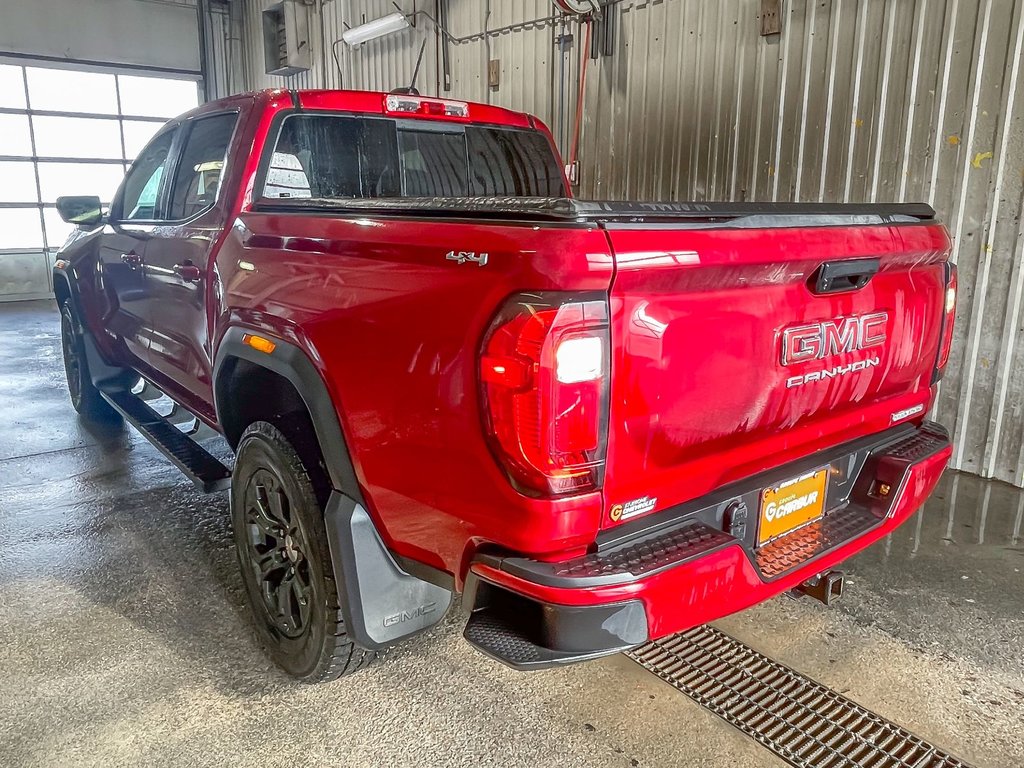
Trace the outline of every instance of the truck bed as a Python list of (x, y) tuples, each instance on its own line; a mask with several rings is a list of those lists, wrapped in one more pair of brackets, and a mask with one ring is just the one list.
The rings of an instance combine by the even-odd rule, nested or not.
[[(458, 339), (457, 348), (440, 355), (466, 375), (475, 368), (480, 338), (498, 306), (518, 289), (606, 291), (610, 310), (610, 413), (599, 528), (609, 528), (689, 501), (724, 485), (850, 440), (884, 431), (908, 418), (920, 420), (928, 409), (942, 331), (948, 238), (928, 204), (617, 202), (541, 197), (514, 198), (426, 197), (362, 199), (277, 199), (255, 203), (254, 246), (333, 254), (323, 265), (330, 272), (357, 267), (350, 259), (393, 273), (379, 297), (418, 319), (413, 329), (403, 324), (377, 345), (430, 349), (441, 338)], [(786, 361), (779, 357), (785, 332), (810, 326), (832, 334), (834, 348), (810, 359)], [(824, 267), (866, 269), (862, 284), (818, 289), (817, 277)], [(441, 259), (450, 248), (489, 252), (486, 269), (450, 269)], [(854, 324), (884, 316), (884, 340), (870, 349), (853, 343)], [(420, 393), (406, 374), (400, 391), (405, 407), (436, 400), (437, 381), (427, 376)], [(387, 489), (414, 498), (422, 493), (403, 476)], [(352, 271), (338, 300), (363, 302), (354, 291), (358, 274)], [(384, 326), (377, 315), (363, 334), (378, 337)], [(452, 385), (471, 396), (477, 382), (471, 378)], [(380, 386), (366, 413), (380, 408)], [(434, 467), (431, 477), (447, 476), (449, 468)], [(350, 410), (358, 395), (343, 396)]]

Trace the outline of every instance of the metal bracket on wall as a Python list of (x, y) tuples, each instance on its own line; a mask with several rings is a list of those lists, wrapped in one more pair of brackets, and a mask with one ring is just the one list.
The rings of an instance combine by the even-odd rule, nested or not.
[[(451, 52), (449, 36), (441, 33), (440, 38), (443, 88), (445, 92), (450, 92), (452, 88), (451, 63)], [(439, 22), (438, 26), (443, 31), (448, 30), (448, 19), (449, 13), (448, 4), (448, 0), (437, 0), (435, 11)]]
[(619, 8), (619, 3), (612, 0), (604, 0), (601, 5), (601, 13), (593, 15), (593, 32), (589, 54), (592, 60), (596, 60), (601, 56), (612, 56), (615, 51), (615, 39), (618, 22)]
[(767, 36), (780, 34), (782, 30), (782, 4), (783, 0), (762, 0), (761, 7), (761, 36)]
[(397, 10), (399, 12), (406, 16), (409, 21), (410, 27), (414, 29), (416, 28), (416, 18), (419, 14), (416, 4), (416, 0), (413, 0), (412, 5), (412, 11), (407, 12), (396, 2), (392, 2), (392, 4)]

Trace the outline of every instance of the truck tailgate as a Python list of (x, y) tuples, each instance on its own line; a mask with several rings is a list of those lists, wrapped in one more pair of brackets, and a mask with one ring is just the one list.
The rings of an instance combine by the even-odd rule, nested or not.
[(607, 222), (605, 227), (617, 266), (611, 291), (612, 380), (604, 528), (702, 496), (720, 486), (903, 421), (920, 419), (929, 406), (943, 320), (949, 241), (943, 227), (932, 223), (893, 223), (877, 217), (821, 219), (777, 216), (730, 223)]

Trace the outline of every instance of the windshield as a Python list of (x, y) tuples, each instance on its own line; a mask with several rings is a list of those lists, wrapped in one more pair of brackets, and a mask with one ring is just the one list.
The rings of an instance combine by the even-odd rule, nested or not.
[(538, 131), (499, 127), (321, 114), (290, 114), (282, 123), (267, 168), (262, 197), (267, 199), (300, 198), (495, 197), (564, 197), (566, 193), (559, 164), (546, 136)]

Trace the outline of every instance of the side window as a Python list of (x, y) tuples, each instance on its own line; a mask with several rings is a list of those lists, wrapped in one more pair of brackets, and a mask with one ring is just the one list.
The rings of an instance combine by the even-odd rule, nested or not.
[(121, 220), (150, 220), (156, 217), (157, 196), (176, 130), (170, 130), (155, 138), (142, 152), (129, 170), (123, 183), (119, 208)]
[(227, 151), (237, 118), (236, 114), (232, 113), (197, 119), (192, 122), (176, 172), (171, 191), (168, 218), (174, 220), (190, 218), (212, 207), (216, 199)]

